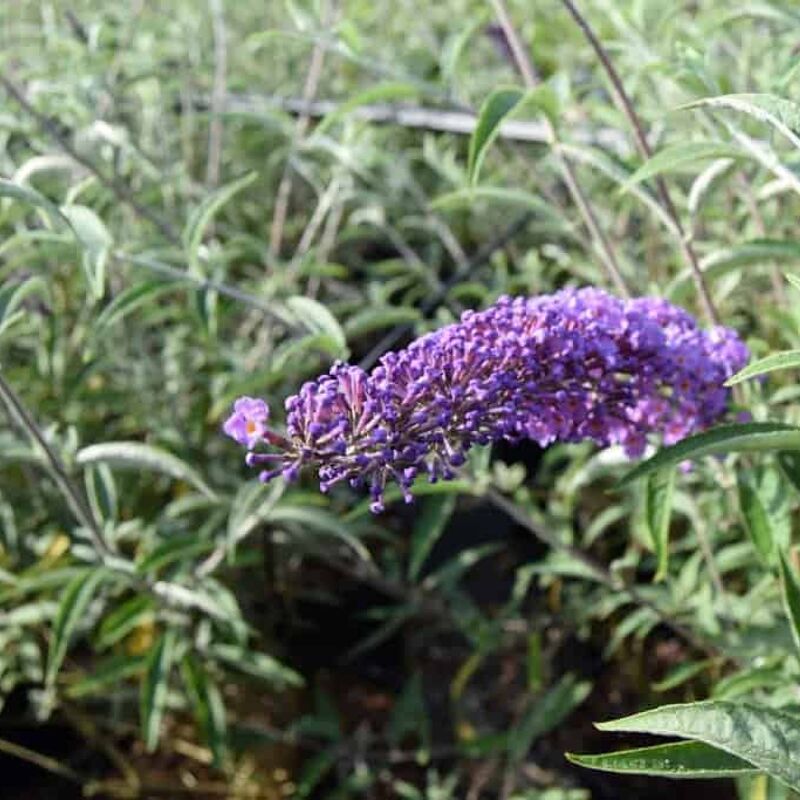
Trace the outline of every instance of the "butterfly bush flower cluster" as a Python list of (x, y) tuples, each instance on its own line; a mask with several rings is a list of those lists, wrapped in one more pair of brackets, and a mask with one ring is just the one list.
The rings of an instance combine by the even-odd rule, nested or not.
[(268, 428), (269, 409), (263, 400), (245, 397), (237, 400), (223, 431), (249, 449), (246, 460), (266, 483), (279, 475), (294, 481), (304, 467), (316, 467), (322, 492), (342, 481), (370, 490), (373, 512), (382, 511), (384, 490), (388, 482), (399, 483), (407, 502), (414, 479), (423, 474), (431, 481), (452, 479), (471, 447), (501, 440), (514, 442), (529, 438), (542, 446), (555, 442), (592, 441), (601, 446), (618, 444), (631, 458), (642, 454), (651, 433), (668, 445), (714, 422), (725, 411), (728, 394), (722, 383), (747, 363), (748, 351), (735, 332), (723, 326), (702, 330), (689, 313), (659, 298), (621, 300), (597, 289), (588, 288), (535, 297), (502, 298), (486, 311), (465, 311), (460, 321), (418, 338), (404, 350), (386, 353), (371, 372), (342, 362), (286, 400), (286, 434)]

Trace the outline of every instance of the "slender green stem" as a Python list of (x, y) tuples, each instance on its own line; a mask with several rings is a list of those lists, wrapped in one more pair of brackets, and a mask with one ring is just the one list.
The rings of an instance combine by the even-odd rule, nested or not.
[(87, 529), (97, 553), (103, 557), (113, 556), (113, 554), (107, 543), (90, 507), (82, 493), (70, 478), (65, 466), (42, 432), (30, 413), (0, 372), (0, 397), (8, 410), (9, 416), (23, 428), (30, 438), (42, 451), (48, 461), (53, 478), (72, 509), (79, 523)]
[[(614, 99), (628, 120), (633, 130), (635, 144), (643, 159), (650, 159), (653, 154), (640, 118), (609, 55), (590, 25), (572, 0), (561, 0), (562, 4), (576, 23), (593, 49), (607, 75), (612, 86)], [(656, 177), (656, 184), (663, 207), (673, 222), (677, 232), (680, 250), (691, 271), (705, 313), (711, 323), (719, 324), (720, 318), (709, 291), (690, 238), (685, 231), (666, 184), (661, 177)]]
[[(580, 184), (573, 166), (560, 150), (560, 143), (553, 124), (545, 117), (545, 134), (568, 190), (581, 215), (599, 256), (615, 289), (624, 297), (630, 297), (630, 292), (622, 275), (616, 255), (609, 240), (602, 229), (595, 211)], [(539, 85), (535, 70), (516, 30), (504, 0), (489, 0), (508, 43), (516, 66), (526, 86), (531, 89)]]

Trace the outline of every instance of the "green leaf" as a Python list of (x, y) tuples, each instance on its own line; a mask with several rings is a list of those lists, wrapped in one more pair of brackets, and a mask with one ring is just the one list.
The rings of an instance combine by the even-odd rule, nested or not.
[(176, 456), (160, 448), (139, 442), (131, 441), (116, 441), (87, 446), (78, 451), (75, 460), (80, 467), (101, 463), (106, 463), (114, 467), (140, 469), (163, 473), (178, 480), (184, 481), (194, 486), (209, 498), (217, 498), (215, 493), (194, 469)]
[(690, 741), (659, 745), (603, 754), (587, 755), (565, 754), (571, 762), (584, 767), (611, 772), (680, 778), (715, 778), (728, 777), (759, 772), (745, 760), (701, 742)]
[(669, 736), (678, 736), (705, 743), (742, 759), (795, 790), (800, 789), (800, 717), (768, 707), (762, 707), (725, 701), (706, 701), (697, 703), (668, 705), (609, 722), (600, 723), (596, 726), (603, 731), (633, 732)]
[(254, 182), (257, 177), (257, 172), (251, 172), (224, 186), (220, 187), (205, 198), (190, 216), (182, 234), (182, 238), (187, 255), (190, 271), (196, 275), (202, 275), (203, 271), (200, 261), (199, 254), (200, 246), (207, 227), (217, 212), (240, 191)]
[(122, 682), (143, 672), (147, 663), (146, 656), (132, 656), (121, 654), (92, 663), (91, 672), (82, 679), (71, 684), (66, 689), (66, 695), (71, 698), (79, 699), (101, 693), (106, 693), (110, 690), (119, 689)]
[(768, 124), (790, 141), (796, 147), (800, 148), (800, 139), (793, 131), (800, 128), (800, 105), (784, 98), (764, 93), (740, 93), (704, 98), (681, 106), (679, 110), (703, 107), (714, 108), (723, 108), (737, 111)]
[(309, 297), (293, 296), (286, 299), (286, 305), (299, 321), (313, 333), (323, 333), (331, 338), (343, 358), (348, 354), (346, 339), (344, 332), (336, 319), (326, 307)]
[(95, 334), (103, 334), (107, 328), (119, 322), (129, 314), (147, 303), (152, 303), (159, 296), (185, 286), (190, 286), (192, 282), (166, 278), (160, 278), (139, 283), (129, 287), (121, 292), (107, 305), (103, 309), (94, 321), (93, 330)]
[(782, 551), (779, 555), (779, 564), (781, 577), (782, 595), (785, 612), (789, 620), (793, 639), (797, 650), (798, 657), (800, 657), (800, 583), (796, 572), (786, 559)]
[(79, 205), (62, 206), (61, 212), (68, 220), (77, 238), (83, 249), (83, 257), (82, 261), (87, 281), (93, 296), (98, 299), (103, 296), (105, 289), (105, 275), (108, 256), (113, 242), (113, 238), (103, 222), (93, 210), (85, 206)]
[(70, 227), (70, 222), (57, 205), (31, 187), (0, 178), (0, 197), (4, 197), (18, 200), (45, 211), (56, 229), (62, 229)]
[(408, 577), (413, 582), (418, 578), (423, 565), (435, 543), (440, 537), (455, 508), (455, 495), (440, 495), (427, 498), (422, 504), (422, 510), (414, 525), (410, 546), (411, 548), (408, 569)]
[(304, 680), (301, 675), (267, 654), (246, 649), (235, 645), (221, 644), (213, 644), (209, 650), (209, 654), (223, 663), (244, 673), (265, 681), (277, 688), (288, 686), (300, 687), (304, 685)]
[(668, 466), (675, 465), (685, 460), (695, 460), (705, 456), (736, 452), (762, 452), (780, 450), (800, 450), (800, 428), (780, 423), (764, 422), (753, 422), (726, 425), (689, 437), (674, 445), (661, 449), (653, 456), (640, 464), (623, 476), (618, 485), (622, 486)]
[(732, 386), (751, 378), (777, 370), (795, 368), (800, 367), (800, 350), (793, 350), (776, 353), (754, 362), (748, 365), (726, 381), (725, 386)]
[(402, 325), (410, 325), (421, 320), (421, 315), (417, 309), (404, 307), (387, 307), (383, 308), (367, 308), (349, 317), (344, 326), (344, 330), (349, 337), (358, 337), (377, 330)]
[(760, 667), (747, 667), (738, 671), (719, 680), (715, 684), (712, 691), (712, 699), (729, 700), (751, 694), (756, 690), (767, 689), (774, 689), (785, 685), (786, 679), (783, 665), (769, 665)]
[(272, 508), (267, 517), (267, 521), (271, 523), (293, 523), (301, 529), (307, 528), (333, 536), (350, 546), (361, 559), (367, 561), (372, 560), (369, 551), (348, 526), (334, 515), (321, 509), (316, 509), (309, 506), (293, 505), (286, 503), (282, 503)]
[(516, 88), (495, 89), (486, 99), (480, 109), (475, 128), (471, 136), (469, 146), (467, 171), (469, 182), (473, 185), (477, 183), (481, 167), (489, 147), (498, 134), (503, 121), (517, 106), (523, 98), (525, 93), (521, 90)]
[[(790, 240), (759, 238), (716, 250), (703, 257), (700, 262), (700, 267), (705, 278), (709, 280), (721, 277), (743, 267), (762, 267), (776, 261), (781, 263), (800, 260), (800, 242)], [(687, 298), (693, 289), (693, 276), (691, 270), (687, 269), (680, 273), (667, 287), (666, 295), (675, 302)]]
[(667, 575), (669, 556), (669, 533), (672, 511), (673, 496), (675, 481), (675, 467), (668, 467), (662, 470), (655, 471), (648, 476), (645, 493), (645, 515), (650, 535), (656, 555), (657, 569), (654, 580), (659, 581), (664, 579)]
[(520, 762), (526, 755), (536, 740), (559, 725), (573, 710), (585, 700), (591, 689), (591, 684), (584, 681), (576, 681), (575, 676), (569, 673), (561, 677), (557, 684), (532, 703), (517, 725), (509, 733), (509, 758), (514, 762)]
[(419, 87), (411, 83), (399, 81), (389, 81), (372, 86), (350, 98), (338, 106), (324, 117), (316, 127), (314, 133), (316, 135), (324, 133), (337, 121), (345, 116), (351, 111), (368, 104), (410, 99), (418, 97), (420, 93)]
[(225, 709), (221, 694), (218, 688), (208, 675), (201, 662), (191, 655), (186, 655), (182, 661), (182, 673), (197, 723), (213, 753), (215, 766), (222, 767), (226, 760), (227, 746), (227, 730)]
[(410, 734), (419, 739), (421, 748), (426, 751), (429, 747), (430, 739), (430, 720), (426, 709), (424, 688), (421, 674), (417, 671), (410, 676), (402, 692), (395, 703), (387, 727), (387, 738), (392, 746), (399, 746), (405, 736)]
[(107, 464), (99, 464), (85, 468), (84, 477), (87, 496), (95, 518), (102, 521), (112, 521), (117, 518), (118, 506), (118, 499), (116, 487), (111, 471)]
[(630, 193), (648, 207), (654, 215), (673, 236), (680, 236), (672, 217), (665, 210), (657, 198), (644, 188), (635, 183), (630, 183), (630, 172), (599, 148), (594, 148), (560, 142), (558, 148), (560, 153), (567, 156), (570, 160), (585, 164), (601, 172), (619, 185), (622, 190)]
[(84, 620), (85, 613), (89, 605), (94, 598), (100, 583), (112, 574), (103, 567), (86, 569), (68, 584), (61, 597), (50, 644), (46, 674), (46, 683), (52, 686), (66, 654), (71, 638)]
[(783, 474), (796, 490), (800, 492), (800, 453), (793, 451), (784, 451), (777, 454), (776, 459)]
[(0, 336), (24, 316), (24, 312), (18, 309), (23, 300), (32, 293), (45, 294), (47, 290), (47, 284), (41, 277), (33, 276), (19, 282), (8, 281), (0, 289)]
[(529, 210), (535, 212), (556, 229), (566, 235), (572, 233), (572, 225), (547, 202), (536, 195), (522, 190), (490, 186), (474, 186), (440, 195), (431, 202), (432, 209), (441, 211), (464, 207), (471, 208), (479, 201), (485, 201), (490, 204), (507, 205)]
[(792, 274), (785, 275), (788, 282), (796, 289), (800, 290), (800, 277)]
[(167, 697), (169, 676), (173, 665), (177, 640), (177, 632), (169, 627), (161, 636), (148, 657), (146, 674), (140, 688), (140, 713), (143, 739), (148, 752), (154, 752), (159, 741)]
[(681, 664), (673, 669), (661, 680), (652, 684), (653, 691), (658, 692), (665, 692), (674, 689), (705, 671), (708, 667), (715, 662), (711, 659), (707, 659), (699, 662)]
[(638, 168), (628, 180), (623, 189), (661, 174), (694, 165), (705, 160), (724, 158), (743, 158), (747, 156), (739, 148), (724, 142), (686, 142), (665, 147), (654, 155)]
[(737, 479), (739, 506), (745, 521), (746, 527), (754, 546), (759, 554), (765, 561), (769, 561), (774, 549), (774, 542), (771, 524), (765, 508), (758, 493), (748, 477), (742, 472), (738, 472)]
[(137, 570), (141, 575), (157, 571), (176, 561), (187, 562), (196, 557), (213, 549), (215, 544), (211, 540), (199, 538), (195, 533), (183, 536), (172, 536), (160, 543), (137, 563)]
[(137, 595), (125, 601), (105, 617), (100, 625), (97, 637), (97, 648), (104, 649), (111, 646), (121, 640), (137, 627), (143, 623), (153, 620), (155, 615), (155, 605), (153, 599), (147, 595)]

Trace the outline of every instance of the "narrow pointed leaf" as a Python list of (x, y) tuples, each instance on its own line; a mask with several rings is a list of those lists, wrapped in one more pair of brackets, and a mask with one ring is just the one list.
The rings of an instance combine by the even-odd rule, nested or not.
[(47, 685), (52, 685), (66, 654), (71, 638), (83, 620), (85, 613), (101, 582), (112, 574), (104, 568), (90, 568), (76, 576), (67, 586), (61, 598), (52, 636), (48, 658), (46, 677)]
[(593, 769), (618, 773), (638, 774), (676, 778), (719, 778), (758, 773), (757, 769), (741, 758), (701, 742), (687, 741), (601, 754), (589, 755), (567, 754), (567, 758), (577, 765)]
[(286, 299), (286, 305), (297, 318), (304, 325), (313, 333), (322, 333), (330, 337), (343, 357), (347, 355), (346, 337), (338, 321), (325, 306), (309, 297), (294, 296)]
[(148, 660), (147, 669), (140, 691), (140, 713), (143, 739), (148, 752), (153, 752), (158, 745), (165, 708), (169, 678), (174, 659), (174, 654), (177, 638), (175, 629), (167, 629), (153, 649)]
[(632, 732), (689, 738), (725, 751), (744, 760), (795, 790), (800, 789), (800, 717), (771, 708), (725, 701), (707, 701), (665, 706), (597, 725), (599, 729), (607, 731)]
[(643, 164), (631, 175), (623, 189), (667, 172), (695, 165), (706, 160), (724, 158), (742, 158), (747, 156), (738, 147), (724, 142), (688, 142), (673, 145), (666, 147), (655, 154)]
[(708, 455), (716, 455), (734, 452), (762, 452), (788, 450), (800, 450), (800, 428), (782, 423), (761, 422), (726, 425), (689, 437), (674, 445), (662, 449), (627, 473), (619, 482), (620, 487), (668, 466), (675, 465), (685, 460), (695, 460)]
[(21, 201), (27, 204), (41, 209), (47, 213), (56, 229), (66, 229), (70, 227), (69, 220), (58, 206), (42, 194), (28, 186), (0, 178), (0, 197)]
[(69, 685), (66, 690), (67, 696), (74, 699), (82, 698), (119, 689), (122, 683), (126, 680), (142, 673), (146, 666), (146, 656), (130, 656), (126, 654), (112, 656), (93, 663), (91, 671), (82, 679)]
[(645, 506), (647, 523), (657, 559), (657, 569), (654, 580), (659, 581), (664, 579), (667, 573), (669, 556), (669, 533), (672, 511), (673, 492), (675, 483), (675, 467), (669, 467), (649, 474), (646, 485)]
[(784, 609), (789, 620), (792, 635), (797, 651), (798, 657), (800, 657), (800, 583), (796, 572), (786, 559), (783, 553), (780, 553), (779, 561)]
[(748, 379), (774, 371), (778, 370), (795, 368), (800, 367), (800, 350), (792, 350), (773, 354), (748, 365), (726, 381), (726, 386), (732, 386)]
[(6, 282), (0, 289), (0, 335), (24, 315), (24, 310), (18, 310), (23, 300), (32, 293), (44, 294), (47, 289), (47, 285), (43, 278), (35, 275), (20, 282)]
[(577, 681), (572, 673), (566, 673), (558, 683), (533, 702), (517, 724), (509, 733), (509, 757), (514, 763), (522, 760), (536, 740), (559, 725), (578, 706), (585, 700), (591, 689), (591, 683), (584, 681)]
[(737, 483), (740, 508), (745, 521), (746, 527), (754, 546), (761, 557), (766, 561), (770, 559), (774, 546), (774, 542), (769, 517), (758, 493), (748, 478), (740, 472), (737, 476)]
[(417, 579), (424, 564), (433, 547), (440, 537), (455, 508), (455, 497), (451, 495), (441, 495), (428, 498), (424, 501), (422, 511), (414, 526), (411, 542), (411, 553), (409, 561), (408, 574), (412, 581)]
[(93, 327), (95, 333), (103, 333), (105, 329), (119, 322), (138, 308), (148, 303), (152, 303), (161, 295), (192, 284), (188, 281), (181, 281), (169, 278), (158, 278), (133, 285), (119, 293), (102, 311), (97, 317)]
[(200, 661), (188, 654), (183, 660), (181, 665), (183, 678), (192, 704), (196, 721), (214, 755), (215, 766), (220, 767), (225, 763), (227, 732), (225, 709), (220, 691), (208, 674)]
[(187, 253), (190, 269), (196, 275), (202, 273), (199, 256), (199, 252), (203, 237), (209, 224), (219, 209), (223, 206), (240, 191), (250, 185), (257, 177), (257, 172), (251, 172), (232, 182), (219, 188), (204, 199), (191, 215), (183, 231), (183, 242)]
[(768, 124), (786, 138), (796, 147), (800, 148), (800, 138), (793, 132), (800, 128), (800, 105), (788, 99), (765, 93), (740, 93), (704, 98), (685, 105), (680, 109), (690, 109), (702, 107), (723, 108), (737, 111)]
[(266, 653), (257, 652), (233, 645), (223, 644), (215, 644), (210, 650), (210, 654), (224, 664), (252, 676), (268, 682), (277, 688), (288, 686), (300, 687), (305, 683), (302, 676)]
[(93, 209), (81, 205), (69, 205), (61, 209), (63, 215), (68, 219), (77, 239), (83, 250), (83, 266), (90, 289), (95, 298), (100, 298), (104, 294), (106, 265), (113, 240), (111, 235), (104, 223)]
[(79, 451), (76, 456), (76, 462), (80, 467), (97, 463), (104, 463), (121, 468), (143, 469), (162, 473), (191, 484), (208, 497), (215, 498), (216, 494), (205, 482), (195, 469), (176, 456), (163, 449), (140, 442), (126, 441), (116, 441), (87, 446)]
[(467, 172), (470, 183), (476, 184), (488, 148), (499, 133), (501, 123), (517, 106), (524, 96), (524, 92), (516, 88), (507, 88), (494, 90), (484, 102), (480, 109), (476, 125), (470, 140), (469, 147)]
[(109, 647), (124, 638), (138, 626), (153, 619), (155, 614), (155, 606), (153, 598), (147, 595), (136, 595), (121, 604), (105, 617), (100, 625), (97, 637), (97, 646), (101, 649)]

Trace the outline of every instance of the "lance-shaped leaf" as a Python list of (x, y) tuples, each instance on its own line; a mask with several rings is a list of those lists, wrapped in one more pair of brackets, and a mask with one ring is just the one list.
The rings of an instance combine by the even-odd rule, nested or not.
[(746, 527), (752, 541), (759, 555), (766, 561), (770, 559), (774, 546), (774, 541), (769, 517), (758, 493), (752, 484), (749, 477), (740, 472), (737, 476), (737, 482), (740, 508), (745, 521)]
[(715, 455), (733, 452), (760, 452), (790, 450), (800, 450), (800, 428), (782, 423), (764, 422), (755, 422), (726, 425), (689, 437), (672, 446), (664, 448), (626, 474), (619, 482), (620, 487), (668, 466), (675, 465), (685, 460), (695, 460), (708, 455)]
[(792, 636), (799, 656), (800, 656), (800, 584), (796, 571), (787, 561), (783, 553), (780, 553), (779, 562), (781, 576), (783, 603), (790, 624)]
[(800, 789), (800, 717), (772, 708), (725, 701), (704, 701), (706, 702), (668, 705), (609, 722), (599, 723), (597, 728), (607, 731), (629, 732), (682, 737), (701, 742), (740, 758), (795, 790)]
[(750, 763), (736, 756), (708, 745), (702, 742), (688, 741), (601, 754), (589, 755), (566, 754), (567, 758), (577, 765), (593, 769), (618, 773), (640, 774), (673, 778), (711, 778), (732, 777), (759, 772)]
[(631, 175), (623, 189), (625, 190), (630, 186), (667, 172), (695, 166), (699, 162), (712, 159), (727, 158), (733, 159), (746, 157), (742, 150), (734, 145), (725, 142), (703, 141), (683, 142), (666, 147), (656, 153), (643, 164)]
[(61, 598), (56, 618), (49, 652), (46, 675), (47, 685), (52, 685), (65, 656), (70, 640), (79, 626), (91, 601), (95, 597), (96, 591), (102, 581), (112, 574), (104, 568), (91, 568), (80, 573), (68, 584)]
[(168, 689), (168, 681), (173, 663), (177, 634), (175, 630), (170, 628), (165, 631), (149, 656), (146, 673), (140, 689), (140, 713), (143, 738), (148, 752), (153, 752), (158, 745)]
[(497, 136), (502, 122), (520, 102), (524, 96), (524, 92), (516, 88), (505, 88), (493, 91), (481, 106), (476, 126), (470, 139), (467, 170), (470, 183), (476, 183), (484, 159), (489, 146)]
[(163, 449), (140, 442), (128, 441), (117, 441), (90, 445), (80, 450), (76, 456), (76, 463), (81, 466), (99, 463), (106, 463), (113, 467), (143, 469), (162, 473), (191, 484), (208, 497), (215, 498), (216, 494), (205, 482), (196, 470), (176, 456)]
[(191, 272), (196, 275), (202, 274), (199, 255), (200, 246), (206, 229), (218, 210), (240, 191), (250, 185), (257, 177), (257, 172), (251, 172), (209, 194), (190, 216), (181, 236), (186, 250)]
[(727, 380), (725, 386), (731, 386), (740, 383), (748, 379), (778, 370), (795, 368), (800, 367), (800, 350), (792, 350), (773, 354), (750, 364)]
[(665, 579), (667, 573), (669, 556), (669, 531), (672, 512), (672, 504), (675, 479), (675, 470), (673, 466), (649, 474), (646, 486), (645, 504), (646, 518), (657, 561), (657, 569), (654, 580), (659, 581)]

